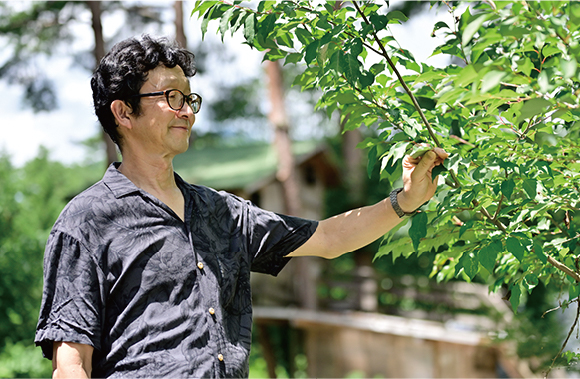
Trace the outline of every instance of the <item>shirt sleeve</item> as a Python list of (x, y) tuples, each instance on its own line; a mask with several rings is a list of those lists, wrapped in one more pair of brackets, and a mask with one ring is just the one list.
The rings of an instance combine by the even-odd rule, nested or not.
[(48, 239), (44, 259), (44, 282), (43, 295), (35, 339), (36, 346), (41, 346), (45, 358), (52, 359), (53, 349), (53, 342), (58, 341), (78, 343), (90, 345), (96, 349), (100, 349), (100, 303), (98, 269), (97, 265), (91, 255), (78, 240), (65, 233), (53, 231)]
[(284, 215), (264, 210), (247, 201), (246, 204), (249, 251), (253, 254), (252, 259), (251, 271), (269, 274), (276, 276), (288, 262), (291, 259), (286, 256), (304, 244), (314, 233), (318, 225), (318, 221), (304, 219), (302, 218)]

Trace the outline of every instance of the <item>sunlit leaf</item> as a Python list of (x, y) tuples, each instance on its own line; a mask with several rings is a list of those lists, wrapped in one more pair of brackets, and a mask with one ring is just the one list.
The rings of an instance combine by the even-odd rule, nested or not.
[(491, 15), (487, 14), (483, 14), (475, 19), (475, 20), (470, 22), (465, 29), (462, 34), (462, 45), (467, 45), (471, 40), (475, 34), (478, 30), (489, 17)]

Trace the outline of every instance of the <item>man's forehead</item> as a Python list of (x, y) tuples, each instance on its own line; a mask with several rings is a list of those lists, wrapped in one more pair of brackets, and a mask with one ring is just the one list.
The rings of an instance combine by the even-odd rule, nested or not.
[(190, 86), (189, 79), (185, 75), (181, 67), (177, 66), (171, 68), (161, 65), (154, 69), (149, 71), (147, 75), (147, 79), (144, 85), (148, 84), (156, 88), (159, 88), (169, 86), (180, 86), (185, 85), (189, 90)]

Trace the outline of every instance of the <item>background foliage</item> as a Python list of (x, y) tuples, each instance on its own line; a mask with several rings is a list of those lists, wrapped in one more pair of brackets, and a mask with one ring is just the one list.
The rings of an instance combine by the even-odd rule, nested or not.
[(12, 166), (9, 157), (0, 153), (0, 245), (0, 363), (0, 377), (49, 377), (53, 374), (50, 361), (43, 359), (33, 342), (42, 290), (42, 263), (45, 243), (54, 222), (64, 206), (72, 197), (85, 188), (100, 174), (100, 165), (83, 167), (76, 166), (66, 167), (62, 164), (50, 160), (47, 149), (41, 149), (37, 157), (20, 168)]
[(386, 3), (356, 2), (264, 1), (254, 10), (234, 2), (198, 2), (194, 11), (202, 20), (202, 30), (206, 30), (209, 21), (217, 20), (221, 34), (243, 31), (247, 44), (265, 52), (264, 60), (283, 60), (284, 64), (299, 64), (302, 68), (293, 83), (304, 89), (317, 88), (321, 93), (317, 105), (330, 115), (337, 111), (347, 130), (364, 126), (376, 130), (377, 136), (368, 138), (360, 145), (369, 152), (369, 173), (379, 164), (382, 178), (394, 183), (401, 177), (401, 159), (418, 144), (425, 142), (445, 148), (451, 155), (442, 174), (445, 181), (436, 198), (408, 223), (385, 237), (377, 255), (389, 254), (394, 258), (432, 251), (436, 253), (432, 275), (442, 282), (453, 278), (486, 281), (491, 291), (504, 290), (515, 312), (530, 292), (540, 284), (554, 286), (568, 295), (564, 307), (579, 300), (578, 242), (578, 135), (580, 127), (578, 65), (579, 48), (580, 3), (564, 1), (476, 2), (465, 4), (454, 2), (432, 2), (433, 6), (445, 7), (456, 16), (452, 26), (440, 21), (433, 26), (433, 34), (445, 36), (445, 42), (432, 53), (453, 56), (456, 63), (443, 68), (436, 68), (414, 59), (413, 55), (395, 40), (389, 30), (389, 24), (405, 22), (407, 18), (401, 11), (391, 11)]

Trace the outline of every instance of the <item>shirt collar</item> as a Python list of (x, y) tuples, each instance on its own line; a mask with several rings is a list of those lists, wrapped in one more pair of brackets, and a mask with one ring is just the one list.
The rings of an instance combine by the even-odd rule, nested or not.
[[(114, 162), (109, 166), (104, 175), (103, 180), (104, 184), (108, 187), (116, 198), (120, 198), (133, 193), (141, 193), (141, 189), (138, 187), (117, 169), (120, 166), (121, 162)], [(185, 199), (187, 202), (189, 195), (189, 191), (193, 188), (176, 173), (174, 173), (176, 181), (176, 183), (186, 198)]]
[(113, 162), (108, 168), (105, 173), (103, 178), (103, 182), (111, 191), (116, 198), (120, 198), (129, 194), (137, 192), (140, 192), (140, 189), (124, 175), (117, 169), (121, 163), (119, 162)]

